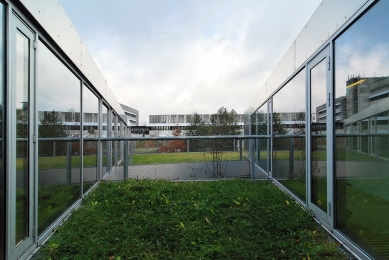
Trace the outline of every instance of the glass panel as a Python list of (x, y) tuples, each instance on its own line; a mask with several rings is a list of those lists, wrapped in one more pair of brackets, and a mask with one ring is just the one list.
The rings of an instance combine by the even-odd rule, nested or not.
[[(97, 138), (99, 129), (98, 130), (99, 119), (98, 121), (99, 112), (99, 99), (90, 91), (88, 87), (84, 85), (83, 88), (83, 138)], [(83, 191), (86, 192), (98, 179), (98, 168), (97, 161), (98, 141), (84, 141), (83, 144), (83, 175)]]
[[(273, 133), (279, 135), (301, 135), (305, 134), (305, 106), (306, 94), (305, 80), (306, 82), (305, 70), (302, 70), (278, 92), (273, 98)], [(273, 143), (273, 176), (296, 195), (305, 202), (306, 200), (306, 168), (305, 137), (297, 138), (287, 138), (274, 138)], [(299, 93), (297, 96), (293, 93)], [(293, 95), (293, 99), (289, 98)]]
[(326, 163), (327, 159), (326, 146), (326, 137), (321, 135), (326, 135), (326, 60), (324, 59), (310, 71), (311, 80), (310, 84), (311, 92), (311, 161), (310, 165), (311, 173), (311, 202), (326, 212), (327, 208), (327, 174)]
[[(255, 141), (255, 152), (254, 150), (255, 161), (257, 165), (267, 172), (268, 156), (268, 140), (264, 139), (259, 139)], [(255, 114), (256, 122), (255, 128), (256, 134), (261, 135), (267, 135), (268, 124), (267, 115), (267, 104), (265, 104), (260, 108), (259, 108)]]
[(48, 141), (43, 138), (64, 138), (68, 137), (79, 138), (81, 134), (80, 129), (80, 82), (57, 58), (45, 45), (40, 42), (38, 55), (37, 84), (38, 137), (38, 234), (40, 234), (47, 228), (70, 206), (79, 198), (80, 188), (80, 141), (69, 142), (61, 140), (55, 141)]
[(28, 142), (29, 130), (29, 76), (29, 39), (17, 30), (16, 37), (16, 107), (16, 115), (17, 119), (16, 124), (16, 162), (17, 166), (16, 181), (16, 238), (15, 243), (17, 244), (23, 240), (28, 236), (29, 210), (30, 193), (29, 188), (29, 162), (28, 158), (29, 152)]
[(3, 98), (4, 88), (4, 24), (5, 26), (4, 19), (4, 9), (3, 4), (0, 3), (0, 259), (2, 260), (5, 254), (4, 249), (4, 245), (5, 231), (4, 227), (5, 219), (5, 213), (4, 209), (5, 201), (5, 185), (4, 187), (5, 179), (5, 174), (3, 161), (4, 161), (4, 146), (3, 140), (4, 136), (3, 131), (4, 128), (3, 121), (4, 116), (3, 115), (4, 109), (3, 111), (4, 102)]
[[(335, 167), (336, 179), (336, 228), (352, 239), (359, 246), (375, 259), (389, 259), (389, 160), (389, 61), (389, 32), (387, 28), (389, 24), (389, 1), (380, 1), (335, 41), (335, 93), (337, 106), (335, 111), (337, 127), (335, 136), (336, 152), (336, 163)], [(338, 136), (347, 133), (346, 137)]]
[[(109, 170), (109, 166), (108, 162), (110, 158), (109, 154), (110, 154), (108, 147), (109, 147), (110, 143), (109, 141), (103, 141), (102, 143), (102, 147), (103, 159), (102, 157), (103, 163), (103, 175), (105, 175)], [(109, 132), (108, 127), (108, 108), (104, 105), (103, 104), (102, 111), (102, 137), (108, 137)]]

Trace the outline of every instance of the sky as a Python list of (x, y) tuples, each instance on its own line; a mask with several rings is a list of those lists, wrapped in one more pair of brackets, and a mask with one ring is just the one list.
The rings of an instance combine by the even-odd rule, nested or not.
[(141, 125), (148, 123), (148, 114), (191, 114), (195, 112), (202, 114), (216, 113), (219, 108), (223, 106), (229, 110), (234, 109), (238, 114), (244, 112), (321, 2), (321, 0), (190, 0), (183, 1), (175, 0), (117, 0), (113, 1), (103, 0), (59, 0), (83, 41), (119, 102), (139, 110)]

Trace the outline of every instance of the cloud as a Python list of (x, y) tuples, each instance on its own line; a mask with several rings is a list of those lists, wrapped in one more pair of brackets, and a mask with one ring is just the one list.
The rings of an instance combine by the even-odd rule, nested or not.
[(148, 122), (148, 114), (191, 113), (195, 110), (199, 113), (214, 113), (221, 106), (243, 113), (282, 57), (320, 2), (304, 0), (288, 1), (279, 0), (271, 1), (252, 1), (248, 0), (236, 1), (129, 1), (125, 0), (112, 2), (92, 0), (67, 0), (62, 3), (69, 16), (113, 91), (119, 102), (140, 110), (141, 122)]

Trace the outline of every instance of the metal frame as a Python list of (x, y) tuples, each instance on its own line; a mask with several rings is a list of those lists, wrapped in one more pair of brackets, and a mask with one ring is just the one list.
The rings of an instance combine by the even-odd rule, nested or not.
[(8, 6), (8, 10), (9, 24), (8, 29), (9, 33), (8, 42), (8, 47), (10, 58), (14, 61), (16, 57), (16, 34), (19, 30), (25, 37), (29, 39), (29, 66), (28, 70), (29, 74), (28, 92), (29, 107), (28, 114), (29, 118), (28, 125), (28, 167), (28, 179), (29, 199), (34, 203), (29, 203), (28, 222), (28, 236), (16, 246), (15, 236), (16, 230), (16, 148), (16, 104), (14, 100), (16, 88), (14, 87), (16, 74), (15, 69), (13, 64), (8, 72), (8, 80), (7, 89), (11, 90), (7, 94), (8, 107), (7, 118), (7, 127), (8, 137), (6, 150), (11, 152), (7, 153), (6, 164), (8, 173), (13, 172), (15, 173), (8, 176), (7, 185), (7, 199), (9, 203), (7, 205), (7, 227), (6, 258), (15, 258), (20, 256), (24, 253), (29, 250), (36, 240), (35, 220), (36, 202), (36, 198), (34, 191), (35, 176), (34, 171), (36, 166), (34, 153), (36, 144), (33, 141), (36, 134), (34, 126), (36, 124), (34, 114), (34, 110), (35, 102), (34, 98), (35, 82), (35, 62), (36, 58), (35, 54), (34, 43), (36, 40), (36, 33), (21, 20), (22, 18), (13, 11), (12, 7)]
[[(333, 182), (333, 170), (332, 166), (333, 162), (333, 152), (331, 151), (333, 142), (333, 135), (330, 133), (333, 126), (332, 120), (334, 118), (331, 116), (333, 104), (332, 99), (332, 93), (331, 88), (332, 84), (330, 78), (330, 69), (328, 66), (330, 59), (330, 47), (326, 45), (319, 54), (309, 61), (306, 72), (307, 76), (306, 81), (308, 94), (306, 98), (306, 126), (308, 138), (306, 140), (306, 159), (307, 193), (307, 205), (316, 215), (322, 219), (322, 223), (330, 230), (334, 229), (332, 220), (333, 214), (332, 206), (333, 208), (333, 185), (329, 185)], [(327, 112), (327, 132), (326, 137), (327, 160), (326, 164), (327, 170), (327, 204), (328, 208), (327, 212), (323, 212), (320, 208), (311, 202), (312, 187), (311, 186), (312, 182), (311, 175), (311, 147), (312, 147), (311, 143), (312, 137), (318, 137), (318, 135), (313, 135), (311, 128), (312, 115), (311, 106), (311, 71), (315, 66), (323, 61), (326, 62), (326, 86)]]

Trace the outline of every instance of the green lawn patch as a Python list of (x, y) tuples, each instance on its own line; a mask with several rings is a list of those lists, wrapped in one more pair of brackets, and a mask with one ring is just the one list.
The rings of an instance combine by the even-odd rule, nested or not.
[[(190, 152), (188, 153), (185, 152), (181, 153), (162, 153), (140, 154), (136, 154), (132, 155), (132, 165), (153, 164), (161, 164), (174, 163), (193, 162), (197, 162), (212, 161), (212, 157), (211, 153), (195, 152)], [(239, 152), (223, 152), (223, 160), (240, 160)]]
[(97, 189), (85, 199), (82, 207), (76, 211), (72, 216), (44, 246), (40, 251), (41, 259), (346, 259), (338, 249), (338, 245), (328, 240), (328, 236), (313, 219), (311, 215), (305, 211), (287, 195), (271, 183), (246, 180), (234, 180), (203, 182), (180, 182), (137, 180), (122, 182), (102, 182)]

